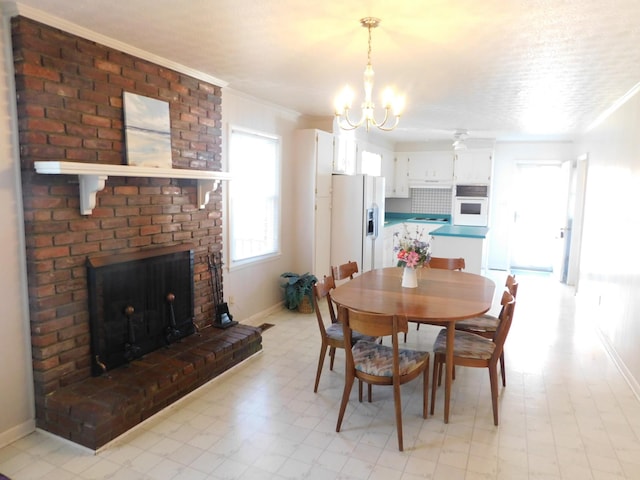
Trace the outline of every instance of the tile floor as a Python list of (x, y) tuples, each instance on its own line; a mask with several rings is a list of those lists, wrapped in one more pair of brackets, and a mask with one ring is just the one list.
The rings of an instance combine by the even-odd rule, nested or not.
[[(520, 288), (514, 323), (506, 345), (507, 387), (500, 390), (500, 427), (493, 427), (487, 371), (482, 369), (458, 368), (453, 390), (450, 424), (443, 424), (442, 387), (439, 391), (435, 416), (423, 420), (420, 415), (420, 379), (402, 387), (405, 452), (398, 452), (390, 387), (374, 387), (374, 403), (358, 403), (355, 387), (340, 434), (334, 431), (343, 382), (343, 352), (337, 353), (335, 371), (324, 370), (317, 395), (312, 392), (319, 345), (315, 316), (284, 312), (255, 321), (275, 324), (262, 336), (265, 350), (101, 450), (97, 454), (38, 431), (0, 450), (0, 471), (14, 480), (126, 479), (408, 479), (467, 480), (573, 479), (580, 480), (640, 479), (640, 404), (608, 356), (589, 322), (576, 312), (573, 290), (545, 276), (518, 273)], [(423, 326), (418, 333), (411, 327), (407, 344), (413, 348), (430, 349), (438, 329)], [(499, 286), (504, 285), (505, 272), (490, 272)]]

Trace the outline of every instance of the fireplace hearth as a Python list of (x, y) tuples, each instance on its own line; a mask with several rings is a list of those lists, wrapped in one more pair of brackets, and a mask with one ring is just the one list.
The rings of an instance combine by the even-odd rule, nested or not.
[(193, 247), (190, 243), (132, 253), (95, 257), (87, 259), (87, 274), (89, 295), (92, 372), (94, 376), (105, 374), (112, 369), (128, 363), (157, 349), (166, 347), (194, 333), (193, 294)]

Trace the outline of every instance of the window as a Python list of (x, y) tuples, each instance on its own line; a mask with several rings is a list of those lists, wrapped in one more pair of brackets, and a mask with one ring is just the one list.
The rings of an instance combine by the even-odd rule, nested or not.
[(229, 171), (232, 175), (232, 179), (229, 183), (229, 241), (231, 265), (243, 264), (259, 258), (277, 254), (280, 250), (279, 232), (280, 228), (280, 139), (276, 137), (237, 129), (231, 129), (229, 145)]

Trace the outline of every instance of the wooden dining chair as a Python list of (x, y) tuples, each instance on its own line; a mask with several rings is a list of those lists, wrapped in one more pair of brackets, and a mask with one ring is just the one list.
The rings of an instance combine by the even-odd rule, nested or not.
[(465, 269), (465, 259), (460, 257), (460, 258), (433, 257), (431, 257), (429, 261), (428, 266), (431, 268), (439, 269), (456, 270), (460, 271)]
[[(314, 388), (314, 393), (317, 393), (325, 357), (329, 348), (330, 364), (330, 370), (333, 370), (336, 348), (344, 348), (344, 334), (342, 325), (338, 323), (333, 303), (329, 292), (336, 287), (332, 276), (324, 276), (323, 280), (313, 285), (313, 304), (316, 315), (321, 336), (321, 347)], [(320, 305), (321, 300), (326, 299), (330, 322), (325, 327), (325, 321), (322, 316)], [(376, 341), (376, 337), (371, 337), (354, 332), (351, 340), (355, 342), (361, 340)]]
[[(338, 312), (338, 318), (343, 325), (346, 348), (345, 384), (336, 429), (336, 433), (340, 430), (355, 378), (368, 384), (370, 393), (371, 385), (392, 385), (399, 450), (403, 452), (403, 442), (400, 386), (422, 375), (423, 379), (423, 418), (427, 418), (429, 369), (429, 352), (425, 352), (399, 348), (398, 333), (407, 331), (408, 323), (406, 316), (377, 314), (350, 309), (340, 306)], [(370, 336), (391, 336), (391, 346), (368, 341), (353, 342), (354, 330)], [(358, 401), (362, 401), (362, 389), (360, 388)]]
[[(497, 366), (504, 347), (505, 342), (511, 326), (515, 307), (515, 298), (505, 289), (501, 302), (502, 308), (498, 328), (493, 339), (488, 339), (476, 334), (464, 331), (456, 331), (454, 341), (453, 366), (464, 366), (480, 368), (487, 368), (489, 372), (494, 424), (498, 426), (498, 379)], [(447, 329), (443, 328), (439, 333), (434, 343), (434, 362), (431, 403), (431, 414), (433, 414), (437, 386), (441, 385), (442, 370), (446, 357)]]
[[(500, 320), (500, 316), (496, 316), (489, 314), (484, 315), (456, 322), (456, 329), (477, 334), (492, 340), (495, 335)], [(508, 275), (505, 282), (505, 287), (514, 298), (517, 298), (518, 283), (514, 275)], [(504, 352), (502, 352), (500, 359), (500, 365), (502, 384), (506, 387), (506, 374), (505, 367)]]
[(359, 272), (358, 265), (356, 261), (348, 261), (347, 263), (336, 266), (331, 266), (331, 270), (333, 278), (336, 282), (347, 279), (353, 279), (354, 275)]
[[(465, 259), (461, 257), (457, 258), (437, 257), (431, 257), (428, 264), (428, 267), (437, 269), (454, 270), (460, 271), (465, 269)], [(420, 325), (419, 322), (416, 326), (416, 330), (419, 330)], [(405, 333), (404, 337), (404, 341), (406, 342), (407, 334)]]

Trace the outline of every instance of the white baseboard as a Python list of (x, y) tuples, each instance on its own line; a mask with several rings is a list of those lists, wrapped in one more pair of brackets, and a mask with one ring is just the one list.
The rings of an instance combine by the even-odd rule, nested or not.
[(596, 331), (606, 351), (620, 372), (634, 394), (636, 398), (640, 401), (640, 385), (638, 382), (626, 366), (623, 360), (620, 358), (615, 349), (601, 329), (596, 326)]
[(0, 448), (4, 447), (35, 431), (35, 419), (31, 419), (0, 433)]
[(280, 311), (284, 308), (284, 301), (283, 301), (270, 307), (247, 318), (242, 320), (240, 323), (253, 326), (257, 326), (264, 322), (265, 318), (271, 315)]

